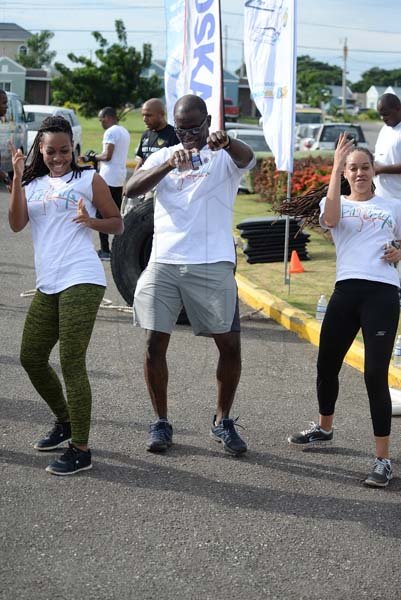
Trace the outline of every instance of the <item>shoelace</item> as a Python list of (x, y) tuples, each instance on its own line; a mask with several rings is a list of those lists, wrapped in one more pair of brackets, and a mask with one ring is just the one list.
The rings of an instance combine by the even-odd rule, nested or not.
[(378, 475), (383, 475), (386, 469), (389, 468), (390, 465), (386, 462), (376, 459), (374, 464), (374, 468), (373, 470), (374, 472), (380, 474)]
[(55, 423), (52, 429), (47, 432), (46, 435), (46, 436), (50, 436), (56, 433), (60, 430), (61, 424), (57, 423)]
[(61, 459), (64, 461), (67, 461), (67, 459), (75, 458), (77, 454), (76, 450), (71, 446), (68, 447), (68, 448), (63, 454), (60, 458)]
[(309, 429), (307, 429), (301, 432), (302, 435), (305, 435), (316, 432), (320, 430), (320, 428), (318, 424), (314, 422), (310, 422), (309, 425)]
[(233, 425), (234, 425), (244, 430), (246, 429), (246, 428), (238, 423), (238, 421), (240, 417), (238, 416), (234, 419), (232, 419)]
[[(238, 416), (234, 419), (229, 418), (223, 419), (228, 422), (226, 428), (225, 426), (224, 430), (231, 432), (237, 433), (235, 429), (235, 426), (245, 430), (246, 429), (243, 425), (238, 424), (239, 416)], [(221, 420), (220, 424), (220, 426), (222, 422)]]

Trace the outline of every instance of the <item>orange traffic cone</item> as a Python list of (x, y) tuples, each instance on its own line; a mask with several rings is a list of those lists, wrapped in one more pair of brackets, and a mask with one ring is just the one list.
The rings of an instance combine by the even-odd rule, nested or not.
[(296, 250), (293, 250), (291, 256), (289, 273), (291, 274), (296, 273), (303, 273), (304, 269), (298, 255)]

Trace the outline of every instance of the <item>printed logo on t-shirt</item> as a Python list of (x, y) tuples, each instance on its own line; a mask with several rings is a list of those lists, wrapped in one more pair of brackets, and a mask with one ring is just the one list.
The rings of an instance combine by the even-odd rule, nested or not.
[(79, 193), (71, 189), (58, 190), (53, 188), (41, 189), (34, 191), (27, 200), (27, 203), (42, 203), (44, 214), (46, 214), (46, 205), (51, 203), (56, 209), (60, 211), (76, 210), (78, 203), (81, 198), (88, 201), (91, 201), (86, 195), (81, 192)]
[(391, 213), (375, 207), (358, 207), (347, 204), (341, 204), (341, 215), (342, 219), (353, 218), (359, 219), (360, 223), (359, 231), (361, 231), (366, 223), (373, 224), (374, 228), (378, 224), (380, 229), (382, 229), (386, 226), (392, 230), (395, 224)]

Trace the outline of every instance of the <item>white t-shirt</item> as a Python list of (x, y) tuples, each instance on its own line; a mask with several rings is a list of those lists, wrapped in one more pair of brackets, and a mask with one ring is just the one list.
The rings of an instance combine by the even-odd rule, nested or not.
[[(375, 162), (384, 165), (390, 165), (401, 164), (401, 121), (397, 126), (393, 127), (384, 125), (379, 133), (375, 148)], [(374, 182), (376, 186), (376, 194), (384, 197), (401, 199), (401, 174), (380, 174), (375, 177)]]
[(100, 166), (99, 173), (105, 181), (109, 187), (120, 187), (124, 185), (126, 174), (126, 164), (130, 142), (130, 136), (128, 131), (123, 127), (119, 125), (113, 125), (105, 130), (103, 138), (103, 153), (106, 149), (106, 144), (114, 144), (114, 150), (110, 161), (101, 161)]
[[(154, 220), (154, 236), (150, 262), (157, 262), (175, 264), (190, 264), (213, 263), (221, 261), (229, 261), (235, 263), (235, 251), (232, 230), (232, 209), (242, 174), (255, 165), (255, 157), (243, 170), (237, 167), (227, 152), (223, 150), (213, 152), (206, 146), (199, 152), (203, 163), (199, 169), (182, 172), (175, 169), (165, 176), (156, 187), (156, 194)], [(176, 150), (182, 148), (181, 144), (167, 148), (163, 148), (149, 157), (141, 168), (147, 170), (165, 163)]]
[[(335, 244), (337, 257), (336, 270), (336, 281), (351, 279), (362, 279), (391, 284), (399, 287), (400, 283), (397, 269), (391, 264), (384, 261), (381, 257), (384, 253), (384, 244), (388, 241), (401, 239), (401, 202), (397, 200), (375, 196), (371, 199), (366, 201), (352, 201), (341, 196), (341, 216), (338, 224), (330, 230)], [(326, 228), (322, 216), (324, 212), (326, 197), (320, 201), (320, 224)]]
[(95, 217), (96, 209), (92, 202), (92, 183), (95, 171), (89, 170), (81, 172), (81, 177), (72, 178), (72, 171), (62, 177), (52, 178), (48, 175), (36, 179), (24, 187), (27, 203), (28, 213), (33, 239), (36, 276), (36, 288), (44, 293), (51, 294), (57, 293), (73, 285), (84, 283), (97, 284), (106, 287), (105, 273), (92, 241), (92, 230), (71, 220), (77, 215), (77, 206), (80, 198), (84, 199), (86, 209), (91, 217)]

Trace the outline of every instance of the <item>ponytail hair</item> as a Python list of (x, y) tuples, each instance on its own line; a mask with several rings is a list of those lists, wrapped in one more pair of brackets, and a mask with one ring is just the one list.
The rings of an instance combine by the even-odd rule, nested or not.
[[(73, 134), (71, 126), (66, 119), (60, 116), (49, 116), (44, 119), (39, 129), (27, 158), (22, 178), (22, 184), (25, 186), (37, 178), (49, 174), (49, 170), (44, 162), (42, 153), (40, 151), (40, 144), (43, 139), (45, 133), (65, 133), (70, 137), (71, 145), (73, 144)], [(73, 152), (71, 164), (72, 175), (70, 180), (81, 176), (82, 171), (87, 169), (79, 167), (76, 163), (74, 154)]]
[[(315, 226), (319, 225), (320, 209), (320, 201), (327, 195), (329, 184), (325, 184), (321, 186), (313, 189), (301, 196), (292, 197), (289, 201), (283, 201), (277, 208), (279, 215), (287, 215), (302, 220), (302, 228), (306, 226)], [(347, 196), (351, 194), (351, 189), (348, 180), (341, 174), (340, 194)], [(368, 157), (371, 164), (374, 165), (374, 158), (372, 153), (366, 148), (357, 146), (348, 154), (347, 158), (356, 151), (365, 153)], [(375, 186), (372, 181), (372, 192), (375, 192)]]

